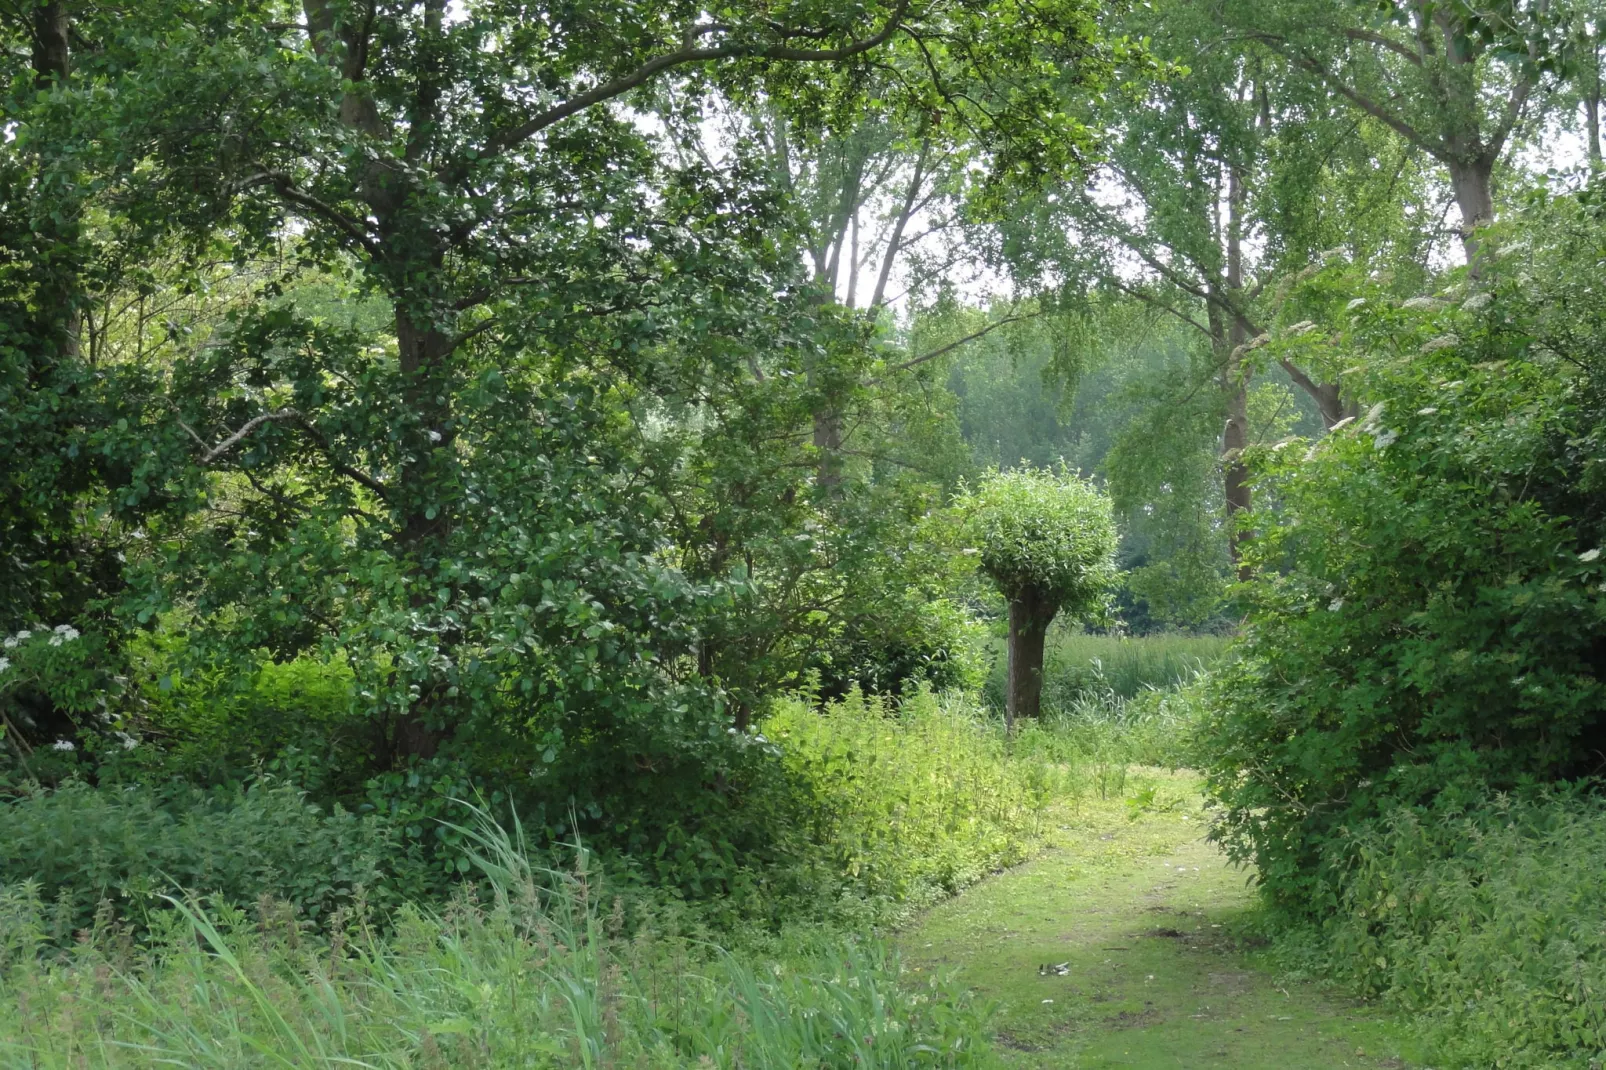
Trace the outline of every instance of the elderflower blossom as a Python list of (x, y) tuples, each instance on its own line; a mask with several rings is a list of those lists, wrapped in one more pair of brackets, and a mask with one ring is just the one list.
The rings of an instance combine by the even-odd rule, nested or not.
[(64, 739), (59, 739), (52, 744), (52, 749), (56, 751), (67, 752), (71, 752), (76, 750), (76, 746), (72, 741)]
[(9, 659), (4, 657), (0, 657), (0, 674), (8, 670), (11, 664)]
[(49, 639), (49, 646), (58, 647), (65, 643), (78, 639), (81, 633), (71, 625), (63, 624), (55, 627)]

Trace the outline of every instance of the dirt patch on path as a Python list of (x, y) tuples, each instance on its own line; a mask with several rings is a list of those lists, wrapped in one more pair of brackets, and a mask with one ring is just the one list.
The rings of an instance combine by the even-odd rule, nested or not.
[(1205, 840), (1195, 781), (1186, 775), (1151, 772), (1143, 780), (1178, 806), (1131, 821), (1121, 800), (1087, 803), (1060, 813), (1055, 844), (1034, 861), (986, 882), (940, 907), (903, 935), (900, 942), (913, 968), (953, 970), (983, 997), (1001, 1004), (995, 1023), (998, 1053), (1007, 1066), (1039, 1068), (1226, 1068), (1250, 1070), (1409, 1067), (1405, 1030), (1373, 1009), (1316, 985), (1289, 982), (1262, 960), (1248, 881)]

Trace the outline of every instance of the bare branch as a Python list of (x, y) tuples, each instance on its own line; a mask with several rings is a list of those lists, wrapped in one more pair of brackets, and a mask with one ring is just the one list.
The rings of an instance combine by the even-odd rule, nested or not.
[[(295, 409), (285, 409), (278, 412), (261, 414), (249, 420), (237, 431), (216, 446), (211, 448), (201, 459), (201, 464), (210, 464), (238, 444), (258, 428), (269, 422), (290, 421), (299, 421), (302, 415)], [(191, 435), (199, 439), (191, 430)]]
[(927, 353), (889, 368), (886, 374), (874, 381), (872, 385), (878, 384), (890, 376), (936, 359), (958, 348), (983, 337), (997, 329), (1013, 323), (1032, 319), (1044, 314), (1040, 311), (1030, 313), (1008, 316), (994, 322), (970, 334)]
[(1161, 311), (1173, 316), (1204, 334), (1207, 338), (1212, 336), (1209, 327), (1167, 302), (1162, 301), (1153, 295), (1121, 282), (1118, 278), (1111, 278), (1115, 287), (1130, 296)]
[(267, 185), (286, 203), (305, 210), (332, 224), (371, 255), (376, 252), (376, 246), (361, 223), (332, 206), (297, 187), (291, 177), (281, 172), (264, 169), (257, 174), (236, 184), (235, 191), (240, 192)]
[(1390, 110), (1346, 83), (1324, 65), (1300, 51), (1283, 38), (1269, 34), (1254, 34), (1252, 38), (1260, 41), (1290, 61), (1312, 73), (1325, 84), (1365, 112), (1391, 128), (1412, 144), (1441, 161), (1447, 160), (1449, 149), (1441, 142), (1426, 136)]
[(1421, 67), (1423, 63), (1422, 57), (1403, 44), (1378, 33), (1357, 28), (1346, 28), (1343, 32), (1346, 37), (1352, 40), (1369, 42), (1378, 45), (1396, 53), (1416, 66)]
[(306, 419), (299, 419), (298, 424), (317, 444), (335, 472), (365, 487), (381, 499), (388, 501), (388, 487), (352, 466), (341, 461), (334, 456), (332, 446), (324, 435)]
[(879, 271), (877, 281), (869, 308), (872, 316), (884, 305), (887, 286), (895, 259), (901, 250), (904, 232), (915, 210), (916, 204), (925, 175), (925, 167), (930, 147), (930, 139), (923, 139), (920, 153), (916, 161), (903, 203), (896, 218)]

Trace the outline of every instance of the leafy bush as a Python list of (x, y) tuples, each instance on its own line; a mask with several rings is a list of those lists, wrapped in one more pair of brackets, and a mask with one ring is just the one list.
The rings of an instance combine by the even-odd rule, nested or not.
[(118, 690), (115, 676), (107, 670), (109, 659), (104, 634), (84, 635), (72, 624), (34, 625), (0, 636), (0, 783), (14, 779), (54, 781), (72, 772), (78, 764), (77, 751), (80, 741), (102, 751), (109, 742), (113, 750), (132, 737), (121, 730), (128, 727), (109, 701)]
[(830, 867), (855, 894), (894, 904), (919, 905), (971, 883), (992, 870), (1023, 859), (1038, 836), (1051, 785), (1045, 763), (1013, 757), (1001, 726), (960, 697), (938, 697), (927, 689), (896, 703), (855, 693), (815, 709), (797, 698), (780, 701), (762, 729), (779, 750), (783, 767), (805, 793), (802, 825), (796, 829), (814, 851), (823, 851)]
[(141, 663), (144, 687), (142, 717), (160, 744), (160, 754), (146, 751), (151, 771), (204, 784), (231, 784), (250, 780), (262, 765), (321, 796), (360, 793), (371, 726), (353, 713), (353, 671), (342, 661), (303, 656), (284, 662), (186, 666), (182, 644), (166, 635), (146, 642)]
[[(1588, 280), (1606, 247), (1606, 231), (1571, 212), (1565, 226), (1529, 233), (1527, 247), (1490, 260), (1477, 292), (1461, 288), (1397, 304), (1372, 291), (1338, 305), (1332, 316), (1339, 343), (1357, 354), (1346, 385), (1374, 400), (1365, 414), (1311, 446), (1292, 442), (1256, 457), (1262, 488), (1278, 510), (1257, 514), (1253, 556), (1257, 577), (1244, 593), (1252, 609), (1237, 656), (1216, 674), (1207, 758), (1212, 790), (1226, 808), (1217, 832), (1237, 859), (1253, 859), (1272, 901), (1300, 912), (1338, 909), (1344, 853), (1342, 833), (1402, 804), (1472, 804), (1491, 791), (1588, 774), (1606, 743), (1606, 425), (1606, 397), (1596, 341), (1606, 330), (1606, 303)], [(1332, 344), (1326, 334), (1306, 331), (1299, 344)]]
[(288, 786), (259, 783), (240, 791), (208, 793), (180, 786), (164, 793), (149, 788), (97, 789), (77, 780), (52, 791), (38, 790), (0, 805), (0, 884), (29, 882), (53, 907), (54, 936), (60, 941), (91, 925), (104, 898), (117, 914), (139, 926), (177, 885), (231, 904), (250, 904), (265, 894), (285, 902), (302, 918), (317, 919), (363, 895), (377, 906), (389, 907), (432, 890), (415, 849), (409, 850), (398, 831), (374, 817), (359, 817), (339, 808), (324, 812)]
[(864, 693), (896, 695), (922, 683), (936, 692), (974, 688), (980, 684), (985, 671), (985, 629), (965, 608), (947, 599), (922, 603), (906, 628), (889, 632), (878, 628), (853, 628), (836, 641), (817, 668), (821, 695), (840, 699), (855, 687)]
[(1606, 801), (1571, 791), (1524, 799), (1502, 796), (1468, 811), (1395, 811), (1384, 821), (1354, 836), (1344, 879), (1343, 907), (1327, 925), (1327, 949), (1341, 976), (1397, 1003), (1423, 1025), (1450, 1065), (1476, 1067), (1533, 1068), (1598, 1067), (1606, 1049), (1606, 888), (1600, 877), (1606, 850)]
[(270, 899), (251, 913), (185, 903), (157, 944), (140, 950), (103, 928), (57, 963), (42, 962), (34, 951), (48, 928), (49, 907), (32, 891), (0, 887), (0, 1061), (40, 1068), (202, 1066), (226, 1069), (266, 1065), (309, 1067), (753, 1067), (965, 1068), (986, 1065), (982, 1016), (962, 991), (934, 979), (913, 980), (880, 943), (832, 941), (815, 952), (791, 949), (777, 956), (725, 952), (651, 925), (629, 934), (584, 860), (568, 873), (538, 871), (514, 840), (484, 825), (468, 834), (491, 887), (489, 903), (459, 896), (442, 913), (409, 907), (391, 937), (380, 937), (355, 914), (319, 930), (297, 925)]

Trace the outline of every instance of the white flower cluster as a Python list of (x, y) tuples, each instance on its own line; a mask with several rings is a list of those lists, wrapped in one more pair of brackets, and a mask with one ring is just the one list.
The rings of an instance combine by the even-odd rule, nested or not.
[(52, 630), (43, 625), (35, 625), (30, 629), (22, 629), (0, 641), (0, 645), (7, 649), (13, 649), (33, 638), (36, 633), (42, 636), (48, 636), (49, 645), (56, 646), (78, 639), (81, 635), (80, 631), (68, 624), (60, 624)]

